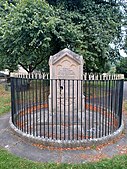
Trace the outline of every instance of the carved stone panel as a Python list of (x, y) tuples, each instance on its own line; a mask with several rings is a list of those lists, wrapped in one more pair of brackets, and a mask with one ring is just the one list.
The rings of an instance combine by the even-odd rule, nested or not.
[(80, 108), (84, 105), (83, 100), (84, 97), (82, 93), (82, 89), (83, 69), (83, 57), (76, 54), (68, 49), (65, 49), (61, 51), (53, 56), (51, 56), (49, 61), (50, 69), (50, 87), (49, 106), (49, 111), (55, 113), (61, 113), (61, 118), (63, 117), (62, 114), (74, 114), (74, 113), (83, 111), (84, 107)]

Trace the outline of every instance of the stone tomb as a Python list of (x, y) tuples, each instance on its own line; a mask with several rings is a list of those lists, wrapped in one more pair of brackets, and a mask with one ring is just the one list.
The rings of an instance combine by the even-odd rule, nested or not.
[[(83, 79), (83, 58), (70, 50), (66, 48), (65, 49), (50, 57), (49, 63), (50, 67), (50, 85), (49, 106), (49, 112), (56, 118), (57, 118), (57, 122), (59, 121), (62, 123), (66, 124), (66, 123), (71, 125), (71, 124), (81, 120), (81, 116), (82, 118), (81, 112), (84, 112), (84, 98), (82, 89), (82, 85), (83, 85), (81, 80)], [(52, 120), (53, 116), (49, 119)], [(56, 121), (56, 120), (53, 119), (53, 121)]]

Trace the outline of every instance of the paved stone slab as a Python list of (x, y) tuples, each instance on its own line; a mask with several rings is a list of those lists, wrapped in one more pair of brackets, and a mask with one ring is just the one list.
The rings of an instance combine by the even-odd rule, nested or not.
[(30, 160), (42, 162), (58, 162), (60, 157), (60, 156), (59, 152), (56, 151), (42, 150), (36, 147), (32, 146), (32, 145), (25, 142), (19, 142), (19, 143), (9, 149), (10, 153), (11, 151), (12, 153), (17, 155), (17, 156), (26, 158)]
[(104, 147), (101, 152), (104, 154), (105, 154), (109, 157), (113, 157), (114, 155), (118, 154), (118, 150), (116, 145), (110, 145), (105, 147)]
[[(35, 161), (42, 162), (46, 162), (65, 163), (85, 163), (89, 161), (93, 161), (93, 158), (98, 156), (99, 154), (101, 157), (101, 154), (105, 155), (105, 157), (112, 157), (120, 153), (120, 151), (124, 152), (122, 148), (121, 147), (125, 148), (123, 149), (127, 148), (127, 133), (125, 130), (125, 135), (114, 143), (105, 145), (105, 146), (100, 149), (95, 148), (97, 147), (92, 147), (91, 149), (79, 150), (63, 150), (59, 149), (55, 150), (49, 149), (51, 150), (44, 148), (46, 149), (41, 149), (37, 147), (32, 145), (32, 144), (25, 141), (21, 138), (13, 133), (9, 126), (8, 121), (9, 123), (9, 114), (7, 114), (1, 117), (0, 118), (0, 146), (5, 148), (12, 153), (20, 157), (26, 158)], [(127, 124), (125, 122), (125, 128), (127, 128)], [(124, 119), (127, 118), (125, 115)]]
[(64, 163), (84, 163), (89, 161), (86, 159), (79, 158), (82, 156), (80, 155), (84, 153), (79, 152), (81, 153), (76, 153), (78, 152), (74, 151), (67, 152), (66, 151), (62, 153), (62, 157), (61, 162)]
[(10, 113), (9, 113), (5, 114), (5, 115), (0, 117), (0, 131), (2, 131), (2, 130), (7, 128), (8, 126), (9, 128), (9, 121)]
[(21, 139), (13, 134), (14, 133), (11, 133), (10, 129), (5, 129), (7, 130), (2, 130), (4, 131), (0, 133), (0, 142), (1, 146), (5, 147), (8, 146), (6, 147), (11, 147), (16, 144), (20, 141), (21, 141)]
[(125, 137), (119, 140), (117, 144), (117, 145), (122, 146), (124, 145), (127, 146), (127, 136), (125, 136)]

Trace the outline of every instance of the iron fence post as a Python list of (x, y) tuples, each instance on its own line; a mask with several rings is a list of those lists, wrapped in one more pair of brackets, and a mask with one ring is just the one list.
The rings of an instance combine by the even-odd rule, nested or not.
[(120, 85), (119, 98), (119, 128), (121, 126), (122, 122), (122, 111), (123, 97), (123, 92), (124, 84), (124, 80), (122, 80), (124, 79), (120, 80)]

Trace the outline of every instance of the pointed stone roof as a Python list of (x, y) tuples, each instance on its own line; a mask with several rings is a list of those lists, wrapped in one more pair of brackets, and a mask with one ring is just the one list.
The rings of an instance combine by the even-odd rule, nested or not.
[(54, 64), (60, 60), (64, 57), (67, 56), (74, 60), (76, 60), (74, 61), (80, 64), (83, 64), (83, 57), (66, 48), (62, 50), (55, 54), (56, 55), (50, 56), (49, 63), (50, 64)]

